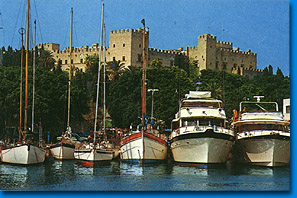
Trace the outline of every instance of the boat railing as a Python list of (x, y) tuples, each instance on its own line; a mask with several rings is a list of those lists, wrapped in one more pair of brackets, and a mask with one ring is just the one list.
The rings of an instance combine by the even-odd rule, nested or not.
[(290, 132), (289, 131), (275, 130), (254, 130), (250, 131), (245, 131), (237, 132), (237, 136), (240, 137), (245, 137), (256, 136), (273, 135), (285, 135), (289, 136), (290, 134)]
[(233, 131), (229, 129), (224, 128), (224, 127), (213, 125), (210, 125), (206, 126), (188, 126), (182, 127), (179, 129), (175, 131), (178, 133), (182, 133), (180, 134), (184, 133), (199, 132), (203, 132), (208, 129), (212, 129), (215, 131), (213, 132), (219, 133), (223, 133), (231, 135), (233, 135)]

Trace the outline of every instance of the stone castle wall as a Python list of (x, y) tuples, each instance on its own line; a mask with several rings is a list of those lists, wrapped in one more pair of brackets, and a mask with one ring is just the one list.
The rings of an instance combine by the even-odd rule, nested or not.
[(235, 68), (239, 69), (240, 68), (250, 69), (249, 71), (255, 71), (251, 69), (255, 69), (256, 69), (257, 63), (257, 57), (256, 53), (251, 52), (251, 50), (244, 51), (240, 51), (239, 48), (233, 49), (233, 43), (231, 42), (217, 41), (215, 36), (208, 34), (203, 34), (198, 37), (198, 46), (194, 47), (187, 47), (187, 52), (188, 56), (198, 62), (199, 70), (208, 69), (224, 70), (228, 72), (232, 72)]
[[(184, 53), (182, 49), (174, 50), (166, 50), (150, 48), (148, 47), (149, 39), (149, 32), (146, 30), (147, 61), (149, 65), (151, 61), (159, 59), (162, 60), (163, 65), (169, 67), (174, 65), (175, 56), (181, 54), (190, 58), (197, 62), (197, 66), (199, 67), (199, 71), (205, 69), (225, 70), (225, 71), (247, 76), (252, 77), (257, 75), (261, 71), (257, 69), (257, 55), (250, 50), (244, 51), (240, 51), (239, 48), (233, 49), (233, 43), (231, 42), (217, 41), (216, 36), (209, 34), (205, 34), (198, 36), (198, 45), (193, 47), (187, 47)], [(120, 61), (126, 66), (132, 66), (142, 67), (142, 29), (124, 29), (122, 30), (116, 30), (110, 31), (109, 47), (106, 50), (106, 60), (107, 62), (115, 60)], [(103, 57), (103, 47), (101, 50), (98, 44), (94, 44), (90, 47), (86, 46), (77, 48), (73, 48), (72, 61), (74, 66), (84, 72), (86, 68), (85, 64), (86, 56), (90, 56), (102, 52), (101, 57)], [(62, 69), (66, 70), (69, 66), (70, 57), (69, 56), (69, 47), (61, 51), (59, 44), (51, 43), (46, 43), (44, 44), (38, 44), (39, 49), (43, 45), (44, 49), (51, 51), (53, 56), (56, 61), (60, 60), (62, 63)]]

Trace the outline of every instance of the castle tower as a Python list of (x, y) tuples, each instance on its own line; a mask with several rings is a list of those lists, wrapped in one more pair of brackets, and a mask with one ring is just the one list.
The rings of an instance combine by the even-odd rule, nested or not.
[(198, 37), (198, 47), (187, 47), (187, 56), (197, 61), (197, 65), (199, 68), (199, 70), (208, 69), (223, 70), (234, 73), (242, 75), (244, 70), (256, 70), (257, 60), (256, 53), (252, 53), (250, 49), (246, 51), (241, 51), (237, 47), (234, 51), (232, 42), (217, 41), (215, 36), (208, 34), (203, 34)]
[[(131, 65), (140, 67), (142, 64), (142, 29), (127, 29), (125, 30), (118, 30), (110, 31), (110, 36), (108, 54), (110, 55), (108, 61), (116, 61), (120, 60), (125, 66), (129, 66)], [(146, 33), (146, 45), (148, 46), (149, 37), (149, 33), (147, 31)]]
[(199, 70), (208, 69), (215, 69), (216, 65), (216, 37), (209, 34), (203, 34), (198, 37), (197, 57), (198, 62)]

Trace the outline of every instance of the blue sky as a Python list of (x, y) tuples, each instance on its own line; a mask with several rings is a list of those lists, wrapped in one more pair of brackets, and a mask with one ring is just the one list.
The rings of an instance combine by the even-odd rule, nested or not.
[[(232, 42), (234, 47), (238, 47), (244, 51), (250, 49), (257, 54), (258, 59), (257, 68), (262, 69), (271, 64), (275, 70), (279, 66), (285, 75), (289, 75), (290, 59), (290, 19), (289, 15), (290, 5), (289, 0), (141, 0), (105, 0), (105, 18), (106, 30), (133, 29), (142, 27), (141, 18), (145, 19), (150, 31), (150, 47), (162, 49), (175, 49), (188, 46), (197, 46), (199, 35), (207, 33), (217, 36), (217, 40)], [(70, 14), (71, 6), (74, 10), (74, 21), (73, 46), (79, 47), (99, 42), (99, 37), (102, 1), (98, 0), (31, 0), (31, 21), (37, 19), (37, 43), (46, 42), (60, 43), (62, 49), (69, 46)], [(20, 36), (17, 29), (25, 27), (26, 5), (26, 0), (0, 0), (0, 28), (0, 46), (6, 46), (10, 45), (14, 48), (20, 48)], [(29, 42), (33, 47), (33, 41)]]

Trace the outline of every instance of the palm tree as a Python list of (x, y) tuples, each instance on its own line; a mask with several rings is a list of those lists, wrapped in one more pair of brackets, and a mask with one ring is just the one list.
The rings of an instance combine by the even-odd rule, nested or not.
[(110, 81), (114, 81), (118, 80), (118, 78), (122, 75), (124, 71), (129, 70), (130, 70), (130, 67), (124, 65), (124, 63), (121, 63), (119, 59), (118, 61), (111, 61), (107, 63), (107, 70), (108, 80)]
[[(98, 61), (99, 55), (97, 54), (94, 55), (90, 56), (87, 56), (85, 61), (84, 63), (86, 64), (87, 68), (87, 70), (91, 71), (93, 67), (94, 68), (97, 69), (97, 67), (99, 66), (95, 67), (93, 66), (98, 64)], [(97, 73), (97, 70), (96, 71), (95, 73)]]
[(49, 70), (53, 69), (56, 61), (55, 60), (52, 55), (52, 52), (42, 49), (40, 49), (39, 54), (39, 56), (37, 60), (38, 60), (39, 65), (44, 67), (45, 69)]
[(222, 88), (221, 83), (219, 83), (214, 80), (210, 80), (207, 82), (203, 83), (201, 87), (205, 90), (210, 91), (211, 91), (212, 97), (218, 99), (222, 99)]

